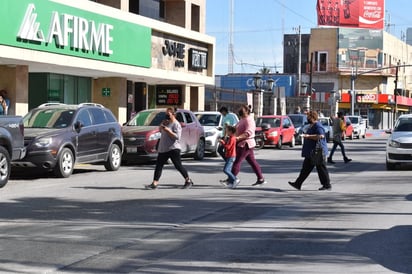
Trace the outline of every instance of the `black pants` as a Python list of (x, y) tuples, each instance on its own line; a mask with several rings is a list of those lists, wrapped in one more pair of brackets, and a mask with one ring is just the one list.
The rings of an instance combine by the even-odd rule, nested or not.
[(331, 160), (332, 160), (332, 158), (336, 149), (339, 146), (340, 147), (343, 158), (346, 159), (347, 157), (346, 158), (345, 148), (342, 142), (343, 141), (335, 141), (334, 139), (333, 144), (333, 146), (331, 150), (330, 154), (328, 158)]
[[(315, 166), (311, 162), (310, 158), (305, 157), (302, 166), (300, 173), (298, 177), (295, 182), (299, 187), (300, 187), (312, 171)], [(316, 167), (320, 181), (321, 185), (329, 188), (330, 184), (330, 179), (326, 164), (324, 160), (321, 165), (316, 165)]]
[(185, 179), (189, 177), (188, 173), (184, 167), (183, 166), (182, 167), (180, 150), (179, 149), (175, 149), (170, 151), (162, 153), (158, 153), (156, 165), (154, 175), (154, 180), (157, 181), (160, 179), (162, 172), (164, 166), (168, 160), (170, 158), (175, 167), (182, 175)]

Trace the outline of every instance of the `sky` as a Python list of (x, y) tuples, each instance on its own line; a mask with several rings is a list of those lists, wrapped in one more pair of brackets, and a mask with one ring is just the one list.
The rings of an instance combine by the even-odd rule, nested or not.
[[(233, 12), (233, 29), (232, 36), (234, 57), (233, 68), (233, 73), (254, 73), (267, 66), (273, 72), (283, 72), (283, 34), (296, 34), (300, 25), (301, 34), (309, 34), (311, 28), (317, 28), (316, 6), (317, 0), (233, 0), (234, 5)], [(228, 51), (230, 40), (230, 0), (206, 0), (206, 34), (216, 38), (215, 75), (224, 75), (229, 72), (228, 57)], [(385, 11), (386, 25), (385, 30), (399, 38), (406, 33), (406, 29), (412, 26), (412, 18), (411, 14), (412, 6), (412, 0), (385, 0)]]

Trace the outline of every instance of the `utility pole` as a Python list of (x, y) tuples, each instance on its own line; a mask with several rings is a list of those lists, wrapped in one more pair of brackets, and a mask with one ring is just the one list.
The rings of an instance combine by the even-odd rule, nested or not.
[(394, 118), (394, 122), (393, 126), (395, 124), (397, 117), (398, 110), (397, 101), (397, 97), (398, 93), (397, 89), (398, 85), (398, 76), (400, 61), (397, 62), (395, 77), (394, 84), (394, 97), (395, 103)]
[(354, 67), (352, 67), (351, 72), (351, 114), (353, 117), (354, 113), (355, 103), (356, 98), (355, 85), (356, 76)]

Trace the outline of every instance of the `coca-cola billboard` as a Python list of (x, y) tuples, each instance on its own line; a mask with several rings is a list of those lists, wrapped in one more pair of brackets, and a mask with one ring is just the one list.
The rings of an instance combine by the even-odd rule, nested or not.
[(318, 0), (317, 4), (318, 26), (332, 26), (351, 27), (360, 28), (383, 29), (384, 25), (384, 0)]

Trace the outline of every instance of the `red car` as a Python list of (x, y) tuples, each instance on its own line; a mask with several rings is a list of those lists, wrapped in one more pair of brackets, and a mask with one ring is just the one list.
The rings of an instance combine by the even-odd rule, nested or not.
[(352, 140), (353, 139), (354, 139), (353, 125), (352, 125), (351, 121), (348, 116), (347, 118), (346, 116), (344, 117), (346, 125), (346, 130), (344, 134), (345, 134), (345, 139), (348, 138)]
[(286, 115), (268, 115), (264, 116), (257, 117), (256, 124), (256, 133), (262, 132), (264, 135), (264, 145), (274, 145), (281, 150), (283, 144), (289, 144), (290, 148), (295, 146), (295, 129), (293, 123), (290, 118)]
[[(124, 162), (137, 161), (152, 161), (156, 159), (157, 155), (157, 143), (161, 135), (158, 128), (160, 124), (165, 118), (165, 108), (161, 109), (152, 109), (140, 111), (129, 121), (122, 127), (122, 131), (125, 147), (122, 159)], [(205, 136), (203, 128), (194, 114), (190, 110), (178, 109), (176, 112), (176, 118), (181, 124), (182, 128), (181, 143), (182, 149), (181, 151), (182, 155), (189, 155), (195, 157), (193, 158), (199, 160), (203, 159), (205, 150)]]

